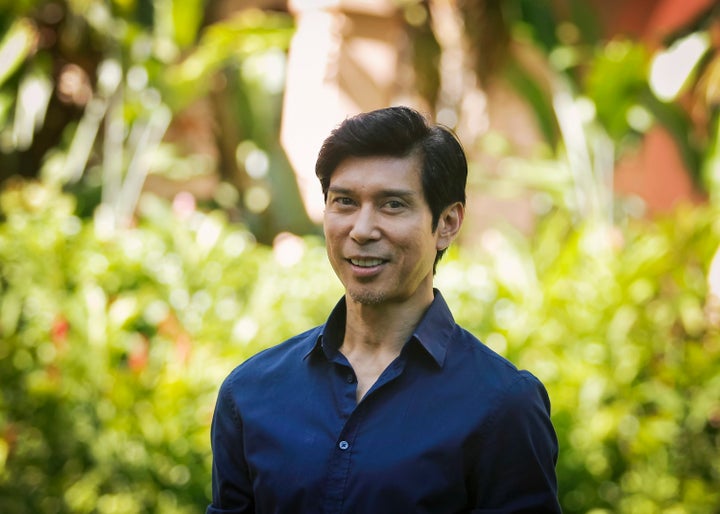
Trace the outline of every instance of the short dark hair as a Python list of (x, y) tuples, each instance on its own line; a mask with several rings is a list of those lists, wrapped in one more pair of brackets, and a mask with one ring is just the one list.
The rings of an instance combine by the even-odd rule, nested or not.
[[(358, 114), (343, 121), (324, 142), (319, 153), (315, 168), (316, 174), (320, 180), (323, 194), (326, 200), (331, 177), (336, 168), (348, 157), (406, 157), (415, 154), (421, 163), (421, 179), (424, 196), (432, 215), (432, 231), (436, 230), (442, 210), (456, 202), (466, 203), (465, 189), (467, 178), (467, 160), (462, 146), (452, 131), (442, 125), (430, 123), (425, 117), (415, 110), (404, 106), (395, 106)], [(445, 251), (439, 250), (435, 260), (435, 266)]]

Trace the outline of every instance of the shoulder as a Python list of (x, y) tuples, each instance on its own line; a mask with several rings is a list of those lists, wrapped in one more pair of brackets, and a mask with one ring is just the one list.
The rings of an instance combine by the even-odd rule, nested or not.
[(455, 362), (456, 372), (465, 377), (463, 386), (467, 399), (474, 407), (478, 417), (476, 426), (484, 434), (483, 439), (489, 442), (499, 438), (505, 441), (512, 439), (518, 440), (526, 434), (531, 434), (530, 439), (541, 438), (549, 448), (556, 446), (556, 440), (550, 419), (551, 413), (550, 400), (545, 386), (531, 371), (519, 369), (510, 361), (488, 347), (464, 329), (460, 327), (453, 342), (455, 349), (455, 354), (450, 362)]
[(460, 369), (470, 382), (468, 386), (480, 394), (496, 396), (507, 407), (518, 403), (522, 405), (540, 400), (542, 404), (549, 404), (544, 386), (538, 378), (530, 371), (518, 369), (516, 365), (487, 346), (471, 333), (458, 325), (455, 332), (448, 357), (448, 362), (452, 367)]
[(302, 365), (304, 358), (311, 351), (322, 331), (322, 326), (318, 326), (290, 338), (274, 346), (264, 349), (241, 363), (231, 371), (224, 381), (222, 387), (224, 389), (233, 388), (239, 383), (251, 384), (261, 382), (270, 378), (275, 378), (280, 374), (285, 374)]

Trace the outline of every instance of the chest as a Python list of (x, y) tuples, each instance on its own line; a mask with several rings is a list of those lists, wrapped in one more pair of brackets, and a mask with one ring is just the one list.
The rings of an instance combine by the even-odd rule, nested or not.
[[(472, 492), (466, 490), (468, 465), (478, 425), (463, 393), (434, 383), (433, 376), (418, 377), (411, 373), (393, 368), (392, 364), (382, 372), (357, 375), (348, 367), (336, 367), (320, 381), (308, 380), (304, 387), (288, 388), (276, 401), (271, 414), (249, 413), (244, 417), (244, 446), (257, 499), (267, 499), (286, 508), (274, 510), (271, 505), (258, 505), (258, 512), (286, 511), (323, 512), (372, 512), (378, 514), (394, 512), (457, 512), (463, 509)], [(370, 392), (358, 403), (355, 396), (361, 387)], [(349, 504), (356, 510), (347, 510)]]
[[(357, 404), (361, 401), (373, 386), (378, 382), (385, 371), (392, 364), (392, 359), (382, 359), (384, 360), (362, 361), (350, 361), (353, 369), (348, 371), (348, 377), (353, 377), (356, 384), (356, 392), (355, 396)], [(351, 383), (349, 378), (347, 382)]]

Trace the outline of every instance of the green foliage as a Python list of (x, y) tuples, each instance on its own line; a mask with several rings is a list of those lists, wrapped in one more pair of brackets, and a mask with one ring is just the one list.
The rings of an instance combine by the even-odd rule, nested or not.
[[(224, 207), (240, 212), (257, 237), (269, 241), (281, 230), (313, 231), (297, 190), (292, 172), (278, 141), (286, 54), (293, 31), (293, 18), (287, 13), (245, 8), (215, 21), (215, 4), (197, 0), (186, 2), (118, 0), (78, 0), (53, 2), (39, 0), (14, 4), (12, 8), (0, 9), (0, 27), (6, 28), (0, 37), (0, 182), (17, 175), (57, 182), (76, 192), (91, 211), (100, 201), (113, 207), (119, 225), (127, 223), (148, 173), (183, 180), (218, 174), (240, 193), (226, 196)], [(262, 176), (251, 177), (236, 159), (239, 144), (253, 143), (268, 161)], [(186, 122), (191, 118), (202, 130), (198, 137), (195, 125)], [(262, 201), (246, 201), (253, 194)], [(196, 138), (199, 144), (184, 144)]]
[[(557, 150), (557, 158), (573, 144), (575, 130), (557, 135), (556, 124), (563, 125), (563, 113), (557, 111), (564, 95), (570, 93), (577, 103), (573, 108), (584, 125), (593, 125), (593, 131), (608, 134), (613, 160), (617, 160), (636, 151), (648, 131), (657, 128), (667, 131), (680, 154), (684, 170), (692, 179), (697, 190), (716, 196), (717, 181), (713, 176), (717, 167), (714, 150), (718, 116), (717, 85), (720, 78), (720, 53), (709, 43), (718, 12), (708, 4), (703, 7), (678, 4), (678, 15), (668, 24), (658, 24), (651, 13), (657, 6), (626, 2), (614, 16), (607, 16), (607, 7), (581, 0), (571, 0), (560, 5), (546, 0), (507, 0), (503, 3), (503, 20), (512, 36), (513, 45), (488, 41), (466, 33), (475, 53), (492, 54), (497, 45), (516, 47), (506, 60), (502, 75), (532, 109), (544, 141)], [(647, 9), (648, 23), (639, 23), (642, 9)], [(567, 150), (571, 154), (579, 149)]]
[(532, 246), (499, 233), (488, 235), (481, 261), (468, 270), (464, 258), (452, 263), (446, 271), (453, 278), (451, 291), (460, 293), (459, 320), (516, 363), (534, 371), (548, 387), (553, 404), (553, 418), (560, 438), (561, 452), (558, 467), (562, 503), (566, 512), (675, 512), (712, 513), (720, 507), (720, 420), (720, 339), (705, 310), (707, 267), (718, 245), (719, 227), (706, 208), (679, 210), (672, 218), (654, 223), (638, 222), (621, 231), (589, 226), (574, 230), (562, 215), (548, 218)]
[[(213, 85), (213, 75), (219, 70), (226, 66), (239, 63), (252, 56), (261, 56), (270, 49), (284, 50), (288, 47), (293, 30), (292, 20), (289, 16), (271, 15), (258, 10), (245, 11), (226, 21), (216, 23), (207, 29), (198, 43), (193, 49), (192, 53), (166, 70), (158, 70), (158, 78), (165, 98), (177, 109), (207, 93)], [(273, 70), (265, 70), (270, 75)]]
[[(8, 187), (0, 197), (0, 463), (0, 512), (79, 513), (201, 512), (209, 500), (210, 469), (209, 428), (217, 387), (233, 366), (260, 349), (321, 322), (341, 293), (317, 238), (282, 237), (273, 249), (257, 244), (245, 229), (228, 223), (222, 214), (171, 207), (151, 197), (143, 198), (137, 227), (109, 233), (99, 213), (93, 221), (77, 218), (73, 198), (36, 183)], [(506, 231), (489, 231), (474, 251), (453, 249), (439, 267), (437, 281), (460, 322), (501, 353), (537, 374), (548, 386), (561, 447), (558, 471), (562, 504), (566, 512), (662, 512), (713, 513), (720, 508), (720, 354), (718, 305), (707, 301), (707, 270), (720, 240), (720, 228), (709, 208), (680, 209), (668, 220), (630, 223), (621, 230), (595, 226), (573, 227), (562, 212), (547, 217), (533, 241)]]
[[(229, 224), (219, 213), (173, 212), (164, 204), (145, 197), (139, 227), (109, 234), (100, 217), (91, 223), (74, 216), (73, 199), (38, 184), (9, 188), (2, 195), (2, 223), (0, 231), (0, 373), (0, 511), (8, 514), (30, 512), (120, 512), (200, 512), (208, 502), (210, 459), (208, 429), (217, 388), (223, 376), (242, 359), (325, 313), (330, 305), (309, 301), (316, 291), (301, 285), (296, 273), (275, 266), (270, 249), (257, 246), (249, 232)], [(318, 258), (319, 244), (305, 252), (307, 274), (332, 275), (317, 269), (324, 261)], [(279, 290), (294, 298), (284, 310), (275, 305), (283, 300)]]
[(650, 96), (647, 79), (650, 57), (645, 47), (628, 40), (623, 41), (617, 40), (605, 45), (594, 59), (586, 80), (587, 95), (592, 99), (597, 110), (597, 117), (615, 141), (621, 141), (632, 128), (629, 124), (628, 117), (629, 111), (645, 98)]

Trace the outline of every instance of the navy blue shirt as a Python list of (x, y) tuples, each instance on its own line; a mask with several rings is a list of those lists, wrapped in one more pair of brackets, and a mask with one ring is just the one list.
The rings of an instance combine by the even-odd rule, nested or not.
[(555, 471), (558, 447), (550, 416), (549, 398), (541, 382), (527, 371), (521, 371), (456, 324), (441, 294), (436, 291), (434, 300), (407, 344), (358, 404), (356, 400), (356, 378), (348, 361), (338, 349), (343, 339), (345, 323), (345, 301), (340, 300), (325, 324), (292, 338), (245, 361), (228, 376), (221, 387), (212, 424), (213, 472), (213, 501), (206, 513), (351, 513), (366, 514), (559, 512)]

